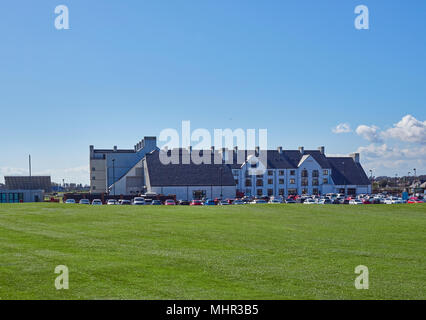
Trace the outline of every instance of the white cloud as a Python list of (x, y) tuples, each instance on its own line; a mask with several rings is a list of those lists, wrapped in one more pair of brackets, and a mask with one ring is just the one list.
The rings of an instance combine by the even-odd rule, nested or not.
[(336, 127), (332, 129), (332, 132), (338, 134), (343, 133), (347, 133), (352, 131), (350, 125), (347, 123), (341, 123), (336, 126)]
[(417, 168), (418, 173), (424, 172), (426, 169), (426, 146), (422, 147), (414, 147), (408, 148), (392, 147), (386, 144), (379, 145), (375, 144), (371, 144), (364, 147), (359, 147), (357, 151), (361, 154), (361, 160), (365, 170), (374, 169), (375, 175), (383, 175), (381, 174), (393, 175), (389, 172), (399, 173), (401, 175), (407, 175), (408, 171), (412, 171), (413, 168)]
[(371, 142), (381, 142), (382, 140), (380, 132), (378, 127), (373, 125), (374, 126), (361, 125), (357, 127), (356, 132), (358, 135)]
[(396, 124), (391, 128), (383, 132), (383, 136), (387, 138), (391, 138), (402, 141), (407, 142), (412, 142), (417, 143), (426, 144), (426, 121), (421, 122), (411, 115), (406, 115)]

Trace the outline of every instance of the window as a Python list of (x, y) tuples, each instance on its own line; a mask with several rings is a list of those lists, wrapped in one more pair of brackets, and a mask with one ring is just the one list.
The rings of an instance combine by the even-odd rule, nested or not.
[(319, 181), (318, 178), (314, 178), (312, 182), (313, 187), (314, 186), (318, 186), (319, 185)]
[(96, 180), (96, 177), (94, 176), (92, 176), (92, 180)]
[(92, 190), (96, 190), (96, 186), (94, 186), (93, 185)]
[(295, 178), (294, 180), (293, 178), (289, 180), (290, 185), (291, 184), (295, 184)]
[(315, 178), (319, 177), (319, 171), (317, 170), (313, 170), (312, 175), (312, 177), (317, 177)]
[(297, 195), (297, 189), (288, 189), (288, 194), (291, 195)]
[(279, 184), (284, 184), (284, 179), (279, 179)]
[(284, 196), (285, 192), (285, 190), (283, 189), (279, 189), (279, 194), (280, 196)]
[(239, 174), (238, 170), (233, 170), (233, 174), (236, 176), (240, 175)]
[(257, 194), (258, 196), (262, 196), (263, 194), (263, 189), (257, 189)]
[(295, 170), (291, 170), (290, 173), (290, 175), (294, 176), (296, 174)]
[(302, 194), (308, 194), (308, 189), (304, 188), (303, 190), (302, 188)]
[(237, 179), (235, 179), (235, 184), (238, 185), (239, 184), (239, 180)]
[(284, 171), (282, 170), (280, 170), (279, 173), (280, 176), (283, 176), (284, 175)]
[(96, 171), (96, 168), (94, 167), (92, 167), (92, 171)]
[(323, 175), (328, 175), (328, 170), (323, 170)]
[(272, 170), (268, 170), (268, 176), (272, 176), (273, 175), (273, 171)]
[(251, 189), (246, 189), (246, 191), (245, 195), (247, 196), (251, 196)]
[(252, 184), (251, 179), (246, 179), (245, 185), (248, 187), (253, 185)]
[(268, 184), (271, 185), (273, 184), (273, 179), (268, 179)]
[(263, 180), (261, 179), (257, 179), (256, 184), (256, 186), (263, 186)]
[(305, 169), (304, 169), (301, 174), (303, 178), (304, 177), (308, 177), (308, 171)]
[(273, 195), (273, 189), (268, 189), (268, 195), (269, 197)]
[(324, 184), (328, 184), (328, 178), (324, 178), (323, 181)]
[(319, 195), (319, 189), (317, 188), (313, 188), (313, 194), (315, 195)]
[(304, 186), (308, 186), (308, 179), (306, 178), (302, 178), (301, 185)]

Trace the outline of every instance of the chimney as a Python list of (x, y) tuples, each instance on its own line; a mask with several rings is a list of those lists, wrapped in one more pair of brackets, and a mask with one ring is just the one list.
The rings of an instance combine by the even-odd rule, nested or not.
[(325, 147), (323, 146), (322, 146), (317, 149), (321, 152), (320, 153), (324, 155), (325, 153)]
[(300, 149), (299, 150), (302, 155), (304, 154), (304, 147), (302, 146), (298, 148)]
[(279, 146), (277, 149), (279, 154), (282, 154), (282, 150), (283, 150), (282, 146)]
[(360, 154), (358, 153), (354, 153), (350, 155), (356, 163), (360, 163)]

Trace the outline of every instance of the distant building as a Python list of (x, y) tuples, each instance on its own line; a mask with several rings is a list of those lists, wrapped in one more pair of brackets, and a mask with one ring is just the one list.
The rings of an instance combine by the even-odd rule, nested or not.
[[(267, 150), (267, 163), (263, 164), (265, 171), (260, 175), (251, 175), (248, 170), (252, 167), (248, 160), (248, 154), (256, 154), (257, 150), (248, 152), (236, 149), (208, 150), (212, 159), (211, 164), (196, 164), (192, 161), (183, 165), (182, 156), (189, 158), (189, 154), (202, 154), (207, 151), (187, 149), (179, 149), (179, 164), (162, 164), (159, 157), (160, 151), (156, 150), (147, 154), (108, 188), (110, 194), (119, 195), (136, 195), (141, 193), (150, 192), (165, 194), (175, 194), (177, 198), (189, 200), (202, 197), (213, 198), (218, 197), (233, 198), (237, 195), (286, 197), (290, 195), (338, 193), (353, 195), (365, 193), (371, 193), (371, 183), (361, 166), (359, 154), (355, 153), (347, 157), (326, 157), (325, 148), (321, 147), (316, 150), (306, 150), (302, 147), (297, 150), (284, 150), (280, 147), (276, 150)], [(219, 159), (219, 163), (214, 161)], [(239, 162), (242, 157), (243, 161)]]
[(43, 202), (44, 200), (44, 190), (15, 190), (3, 189), (1, 190), (0, 191), (0, 203), (12, 203), (33, 202)]
[(45, 192), (51, 192), (52, 189), (51, 178), (50, 176), (5, 176), (5, 188), (9, 190), (42, 190)]
[(118, 149), (116, 145), (111, 149), (95, 149), (94, 146), (90, 146), (90, 193), (106, 193), (111, 185), (117, 181), (131, 169), (139, 161), (148, 153), (157, 149), (156, 142), (156, 137), (143, 137), (145, 138), (135, 145), (133, 149)]

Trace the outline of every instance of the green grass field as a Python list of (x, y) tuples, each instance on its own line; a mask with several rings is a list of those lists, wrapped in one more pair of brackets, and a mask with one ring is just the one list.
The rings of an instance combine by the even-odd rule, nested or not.
[[(354, 206), (332, 205), (257, 205), (210, 207), (122, 206), (89, 206), (54, 204), (2, 204), (0, 208), (0, 299), (426, 299), (426, 205), (376, 205)], [(355, 268), (358, 264), (368, 266), (370, 275), (368, 290), (358, 290), (354, 288)], [(66, 265), (69, 269), (69, 290), (55, 290), (54, 281), (58, 275), (53, 272), (57, 265)]]

